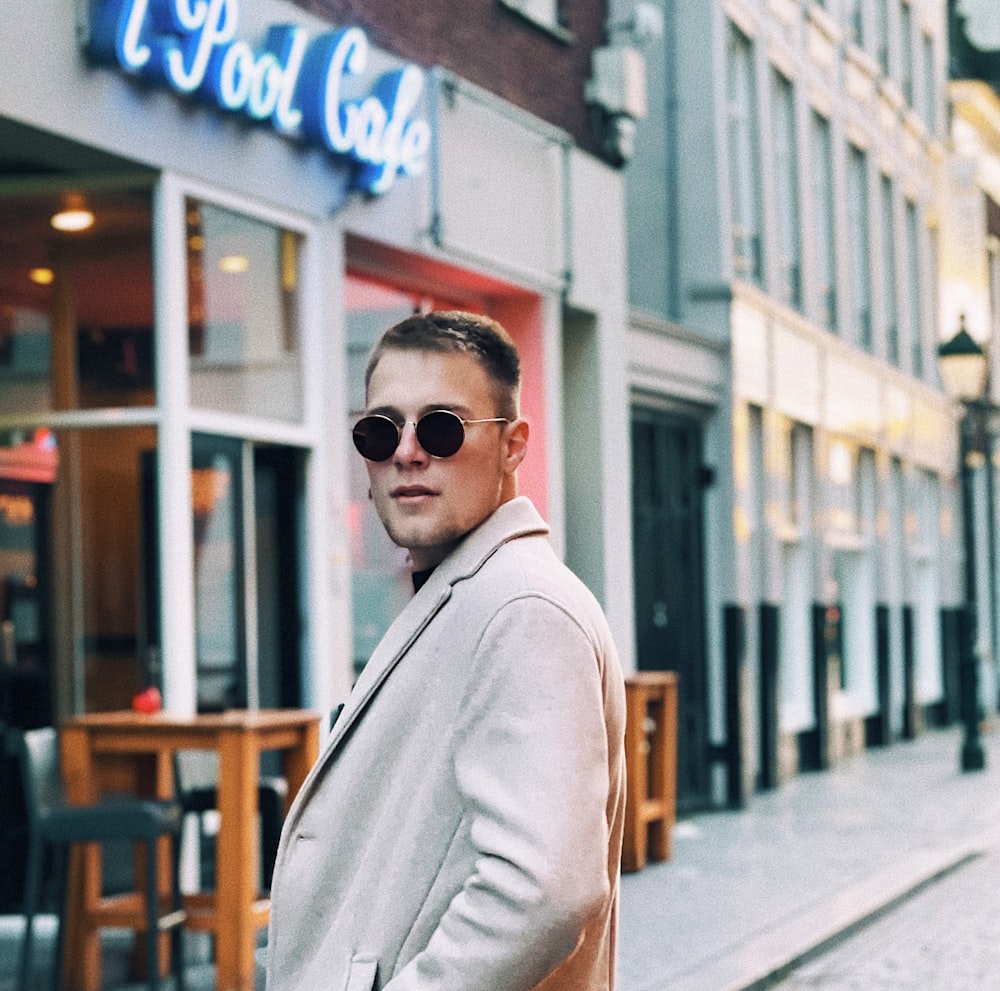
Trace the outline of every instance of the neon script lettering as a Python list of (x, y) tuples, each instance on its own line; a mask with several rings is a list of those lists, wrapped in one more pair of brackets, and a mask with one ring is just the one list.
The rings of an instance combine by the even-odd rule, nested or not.
[(416, 176), (424, 170), (430, 146), (429, 123), (415, 115), (424, 88), (424, 73), (412, 63), (378, 77), (368, 95), (360, 99), (348, 98), (352, 78), (363, 74), (368, 64), (369, 42), (361, 28), (351, 27), (310, 37), (302, 28), (288, 24), (271, 25), (259, 51), (237, 37), (239, 0), (94, 0), (89, 49), (92, 58), (181, 93), (209, 100), (226, 110), (270, 123), (279, 133), (317, 143), (356, 164), (355, 186), (373, 195), (387, 192), (397, 175)]

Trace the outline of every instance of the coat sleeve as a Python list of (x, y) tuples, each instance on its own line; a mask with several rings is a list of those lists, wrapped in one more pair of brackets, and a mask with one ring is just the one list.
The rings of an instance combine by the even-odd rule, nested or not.
[(605, 907), (612, 891), (608, 873), (608, 731), (605, 723), (602, 648), (572, 615), (555, 602), (537, 593), (513, 598), (498, 609), (476, 648), (453, 744), (454, 774), (475, 855), (474, 869), (441, 918), (426, 947), (385, 985), (385, 991), (478, 991), (484, 988), (528, 991), (575, 951), (588, 922)]

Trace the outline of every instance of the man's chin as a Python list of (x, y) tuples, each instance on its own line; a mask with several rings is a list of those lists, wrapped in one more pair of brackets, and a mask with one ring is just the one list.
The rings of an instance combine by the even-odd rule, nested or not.
[(428, 535), (422, 528), (412, 526), (400, 525), (391, 527), (386, 527), (389, 537), (396, 545), (413, 553), (434, 548), (440, 541), (432, 535)]
[(463, 534), (454, 535), (435, 533), (431, 534), (419, 528), (397, 527), (388, 531), (393, 542), (408, 551), (415, 567), (420, 570), (435, 566), (444, 558), (459, 541)]

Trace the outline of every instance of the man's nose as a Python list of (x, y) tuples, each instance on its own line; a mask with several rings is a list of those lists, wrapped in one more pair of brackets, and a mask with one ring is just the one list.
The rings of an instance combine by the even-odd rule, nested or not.
[(411, 422), (405, 422), (401, 428), (400, 439), (395, 452), (395, 459), (402, 463), (413, 463), (427, 460), (429, 456), (420, 444), (417, 437), (415, 424)]

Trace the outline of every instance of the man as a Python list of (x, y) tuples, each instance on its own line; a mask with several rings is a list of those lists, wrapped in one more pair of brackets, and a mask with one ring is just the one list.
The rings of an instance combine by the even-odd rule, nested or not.
[(442, 312), (408, 318), (385, 333), (370, 359), (366, 377), (366, 414), (354, 428), (355, 445), (366, 460), (374, 506), (392, 539), (410, 552), (417, 591), (371, 657), (286, 820), (274, 876), (267, 961), (269, 991), (553, 991), (612, 989), (624, 799), (624, 690), (619, 663), (604, 616), (587, 589), (558, 561), (546, 538), (547, 528), (529, 501), (516, 495), (516, 471), (526, 453), (529, 429), (518, 413), (519, 365), (516, 349), (499, 323), (473, 314)]

